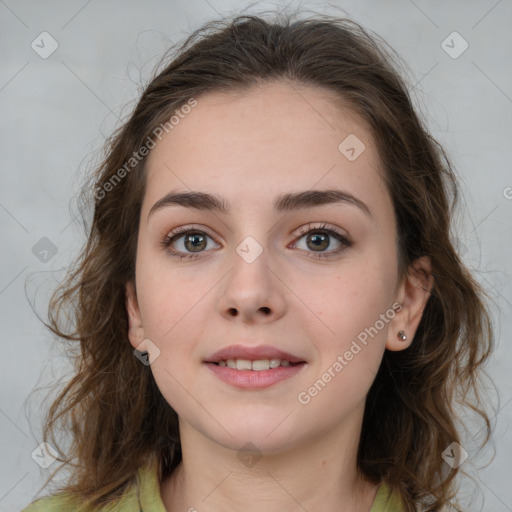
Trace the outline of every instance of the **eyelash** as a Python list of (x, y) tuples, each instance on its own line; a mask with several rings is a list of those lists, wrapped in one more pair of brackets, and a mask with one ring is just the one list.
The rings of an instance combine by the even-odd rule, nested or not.
[[(310, 224), (299, 229), (300, 235), (297, 240), (312, 232), (326, 234), (332, 236), (341, 242), (342, 246), (338, 249), (327, 252), (322, 252), (308, 251), (308, 257), (315, 259), (329, 258), (340, 253), (347, 248), (351, 247), (353, 243), (351, 239), (332, 228), (327, 228), (327, 223), (320, 226), (313, 226)], [(215, 238), (202, 229), (198, 229), (191, 227), (179, 227), (168, 234), (159, 244), (173, 257), (180, 257), (180, 259), (194, 259), (200, 256), (201, 252), (188, 254), (177, 251), (171, 250), (170, 247), (174, 241), (189, 233), (199, 233), (204, 234), (213, 239)]]

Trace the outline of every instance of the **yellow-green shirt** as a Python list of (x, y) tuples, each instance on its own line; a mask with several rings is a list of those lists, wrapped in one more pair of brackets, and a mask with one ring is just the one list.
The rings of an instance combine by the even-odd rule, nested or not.
[[(137, 473), (137, 485), (129, 487), (118, 501), (103, 507), (101, 512), (167, 512), (160, 495), (160, 487), (157, 477), (156, 466), (142, 466)], [(62, 494), (58, 494), (37, 500), (21, 511), (23, 512), (86, 512)], [(390, 494), (390, 490), (386, 483), (382, 483), (378, 490), (370, 512), (404, 512), (398, 495)]]

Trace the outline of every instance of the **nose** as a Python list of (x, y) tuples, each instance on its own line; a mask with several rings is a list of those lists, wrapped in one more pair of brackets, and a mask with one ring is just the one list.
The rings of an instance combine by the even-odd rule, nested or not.
[(244, 323), (269, 323), (277, 320), (284, 315), (286, 308), (285, 292), (287, 288), (275, 270), (270, 267), (266, 252), (264, 251), (253, 261), (249, 262), (238, 254), (234, 255), (232, 267), (225, 279), (223, 286), (219, 287), (220, 295), (218, 301), (218, 312), (229, 321), (235, 319)]

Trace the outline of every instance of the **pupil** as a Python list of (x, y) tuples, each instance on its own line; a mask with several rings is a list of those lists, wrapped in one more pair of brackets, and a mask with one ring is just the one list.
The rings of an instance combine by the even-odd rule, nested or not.
[(312, 241), (314, 245), (314, 247), (323, 249), (327, 248), (329, 244), (327, 240), (327, 235), (325, 234), (315, 234), (317, 235), (312, 235), (308, 238), (308, 242)]
[[(202, 242), (204, 245), (204, 239), (203, 235), (199, 234), (192, 234), (187, 237), (186, 240), (185, 244), (186, 244), (188, 250), (192, 250), (192, 252), (197, 252), (199, 251), (193, 249), (202, 249), (201, 244)], [(188, 243), (190, 242), (192, 245), (192, 247), (189, 247)]]

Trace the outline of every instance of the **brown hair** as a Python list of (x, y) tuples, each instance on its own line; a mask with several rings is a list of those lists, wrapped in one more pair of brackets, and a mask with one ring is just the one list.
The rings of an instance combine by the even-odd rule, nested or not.
[[(431, 260), (434, 285), (411, 347), (402, 351), (386, 351), (367, 399), (358, 453), (358, 468), (371, 482), (385, 481), (402, 496), (407, 512), (420, 505), (428, 512), (446, 506), (455, 495), (455, 477), (461, 469), (449, 467), (440, 455), (453, 442), (462, 442), (456, 424), (460, 419), (455, 410), (457, 403), (468, 407), (484, 419), (487, 444), (492, 428), (478, 391), (483, 364), (493, 349), (493, 331), (483, 292), (459, 257), (450, 237), (451, 220), (458, 197), (456, 177), (442, 147), (432, 138), (415, 111), (404, 80), (393, 63), (396, 58), (377, 35), (371, 35), (354, 21), (324, 15), (296, 20), (290, 15), (269, 21), (260, 16), (246, 15), (229, 20), (211, 21), (188, 37), (170, 62), (149, 82), (129, 119), (107, 140), (105, 158), (79, 196), (95, 208), (87, 242), (50, 302), (48, 328), (76, 349), (74, 376), (57, 397), (44, 420), (44, 440), (58, 447), (55, 435), (60, 429), (73, 437), (66, 456), (59, 448), (60, 461), (74, 469), (66, 485), (59, 488), (96, 507), (116, 499), (134, 479), (137, 469), (151, 458), (158, 461), (159, 479), (167, 477), (181, 461), (177, 415), (160, 393), (149, 367), (139, 362), (128, 339), (128, 322), (125, 304), (125, 282), (134, 281), (136, 245), (141, 204), (145, 191), (145, 157), (125, 165), (155, 138), (155, 130), (191, 99), (209, 92), (233, 92), (278, 80), (320, 88), (334, 93), (367, 123), (376, 142), (397, 221), (400, 279), (417, 258), (427, 255)], [(74, 323), (72, 332), (64, 332), (59, 323), (60, 316), (69, 305)]]

